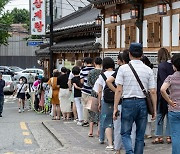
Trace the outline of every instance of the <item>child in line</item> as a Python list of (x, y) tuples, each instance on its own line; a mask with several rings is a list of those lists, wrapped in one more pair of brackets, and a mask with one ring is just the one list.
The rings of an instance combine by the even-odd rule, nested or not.
[(82, 85), (80, 81), (80, 68), (76, 66), (74, 68), (73, 66), (72, 72), (74, 76), (71, 81), (73, 86), (74, 86), (74, 100), (77, 110), (78, 116), (78, 120), (77, 125), (80, 125), (80, 127), (83, 123), (83, 107), (81, 101), (81, 91)]

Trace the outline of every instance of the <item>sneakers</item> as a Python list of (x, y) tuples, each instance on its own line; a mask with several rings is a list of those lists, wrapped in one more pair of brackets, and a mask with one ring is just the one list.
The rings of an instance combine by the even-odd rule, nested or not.
[(78, 122), (78, 119), (74, 119), (74, 122)]
[(107, 145), (106, 150), (113, 151), (114, 150), (113, 146), (108, 146)]
[(78, 126), (82, 126), (84, 124), (82, 122), (78, 121), (77, 124)]
[(1, 117), (2, 117), (1, 113), (0, 116)]
[(88, 127), (90, 125), (88, 124), (90, 123), (86, 122), (81, 125), (84, 127)]
[(99, 139), (99, 143), (101, 144), (105, 144), (103, 143), (105, 142)]
[(21, 113), (21, 109), (19, 109), (18, 112)]
[(24, 112), (24, 109), (22, 109), (22, 112)]

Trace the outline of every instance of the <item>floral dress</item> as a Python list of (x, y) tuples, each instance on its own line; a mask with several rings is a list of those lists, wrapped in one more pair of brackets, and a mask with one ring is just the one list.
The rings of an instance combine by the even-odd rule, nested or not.
[[(94, 69), (90, 71), (88, 75), (88, 85), (92, 87), (93, 88), (95, 83), (102, 71), (101, 69)], [(90, 114), (89, 119), (89, 121), (92, 122), (98, 123), (99, 121), (99, 113), (95, 113), (95, 112), (89, 110), (89, 116)], [(93, 90), (92, 89), (91, 95), (92, 97), (96, 97), (97, 99), (97, 93)]]

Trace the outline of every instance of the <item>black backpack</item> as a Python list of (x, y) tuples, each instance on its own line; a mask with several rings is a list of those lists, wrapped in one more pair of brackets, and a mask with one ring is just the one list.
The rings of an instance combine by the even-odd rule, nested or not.
[[(114, 97), (115, 93), (106, 85), (108, 84), (105, 84), (104, 91), (103, 89), (104, 94), (103, 98), (104, 98), (105, 103), (114, 104)], [(101, 75), (105, 82), (106, 83), (107, 77), (106, 77), (104, 73), (101, 73)], [(113, 83), (112, 83), (115, 88), (117, 87), (114, 81)]]

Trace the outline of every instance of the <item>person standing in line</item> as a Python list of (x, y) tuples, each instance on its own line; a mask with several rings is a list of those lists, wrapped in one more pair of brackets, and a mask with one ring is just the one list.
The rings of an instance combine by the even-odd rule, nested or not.
[(88, 57), (84, 59), (85, 65), (86, 67), (81, 70), (80, 75), (81, 82), (83, 85), (83, 87), (81, 91), (82, 93), (81, 101), (83, 106), (83, 116), (84, 122), (82, 126), (87, 127), (89, 126), (88, 119), (89, 115), (88, 113), (88, 109), (86, 109), (87, 102), (91, 94), (92, 89), (93, 88), (89, 86), (87, 82), (87, 77), (90, 70), (94, 69), (93, 65), (92, 67), (93, 61), (94, 60), (90, 57)]
[(74, 100), (77, 110), (77, 114), (78, 118), (77, 125), (82, 126), (83, 122), (83, 107), (81, 101), (81, 95), (82, 95), (81, 91), (82, 85), (80, 81), (80, 68), (76, 66), (74, 68), (73, 66), (72, 72), (74, 76), (71, 81), (74, 88)]
[[(22, 78), (19, 79), (19, 84), (18, 84), (15, 92), (17, 93), (18, 102), (18, 106), (19, 110), (18, 111), (19, 113), (24, 112), (25, 102), (25, 92), (27, 89), (28, 88), (26, 84), (24, 83)], [(22, 106), (22, 110), (21, 108)]]
[[(122, 109), (120, 102), (118, 106), (119, 116), (117, 116), (117, 119), (113, 121), (114, 125), (114, 148), (116, 151), (116, 153), (114, 154), (120, 154), (120, 151), (123, 147), (121, 136), (121, 107)], [(106, 81), (107, 84), (110, 89), (115, 92), (116, 89), (115, 88), (113, 84), (115, 81), (119, 67), (125, 64), (128, 64), (130, 60), (129, 55), (129, 51), (128, 49), (124, 49), (126, 50), (122, 50), (124, 51), (118, 55), (118, 59), (122, 59), (117, 61), (119, 66), (115, 71), (116, 72), (112, 74)], [(133, 123), (131, 135), (132, 142), (133, 148), (135, 145), (135, 138), (136, 134), (135, 136), (136, 127), (135, 123)]]
[(2, 78), (2, 73), (0, 73), (0, 117), (2, 117), (3, 108), (4, 102), (4, 94), (3, 89), (5, 86), (5, 82)]
[[(73, 104), (72, 105), (72, 109), (74, 118), (74, 122), (78, 122), (78, 119), (76, 106), (74, 100), (74, 88), (72, 84), (72, 81), (71, 81), (74, 76), (72, 72), (72, 70), (69, 75), (68, 80), (69, 91), (71, 91), (71, 101)], [(82, 65), (82, 61), (81, 60), (77, 60), (79, 61), (76, 61), (76, 66), (78, 66), (81, 70)]]
[(68, 82), (68, 77), (69, 75), (67, 71), (68, 71), (66, 67), (62, 67), (61, 70), (61, 74), (58, 78), (57, 80), (57, 84), (60, 86), (59, 95), (59, 99), (61, 103), (60, 104), (61, 111), (63, 115), (63, 120), (70, 120), (71, 106), (71, 102), (70, 98), (71, 92), (69, 91)]
[[(147, 139), (152, 138), (152, 122), (154, 122), (150, 119), (153, 117), (149, 114), (148, 115), (148, 120), (146, 128), (145, 136)], [(141, 61), (146, 65), (152, 69), (153, 69), (153, 65), (148, 58), (149, 57), (143, 56), (142, 55)]]
[[(118, 71), (115, 82), (116, 82), (117, 86), (115, 93), (114, 110), (113, 114), (113, 118), (116, 119), (116, 114), (118, 111), (118, 105), (121, 97), (122, 99), (123, 97), (122, 103), (121, 124), (121, 131), (122, 141), (125, 148), (127, 154), (143, 154), (144, 146), (144, 136), (146, 128), (148, 111), (147, 112), (146, 97), (142, 91), (131, 69), (128, 64), (124, 64), (126, 65), (121, 66)], [(133, 66), (139, 77), (147, 92), (148, 89), (152, 98), (153, 106), (155, 112), (154, 113), (152, 117), (152, 119), (156, 119), (156, 100), (157, 96), (156, 95), (155, 82), (154, 75), (152, 69), (147, 66), (140, 60), (143, 53), (142, 45), (139, 43), (131, 43), (129, 50), (129, 56), (131, 60), (131, 65)], [(134, 150), (132, 147), (132, 141), (130, 136), (132, 130), (132, 126), (135, 121), (136, 127), (136, 137)]]
[(99, 140), (100, 144), (104, 144), (105, 137), (105, 133), (108, 141), (108, 145), (106, 148), (106, 150), (114, 150), (113, 145), (113, 103), (109, 103), (104, 100), (104, 92), (103, 92), (106, 85), (106, 82), (103, 76), (101, 75), (103, 75), (107, 78), (111, 76), (114, 72), (115, 64), (112, 58), (108, 57), (105, 57), (102, 64), (103, 66), (104, 73), (100, 75), (96, 82), (97, 82), (98, 86), (98, 101), (99, 105), (98, 107), (100, 111), (100, 133)]
[(57, 77), (59, 76), (59, 72), (55, 71), (53, 73), (53, 77), (50, 78), (48, 82), (48, 85), (52, 87), (52, 97), (51, 101), (53, 110), (53, 116), (52, 120), (60, 120), (60, 106), (59, 95), (58, 97), (59, 93), (59, 86), (57, 84)]
[[(96, 57), (94, 61), (95, 68), (93, 70), (89, 71), (88, 77), (87, 81), (88, 79), (88, 85), (93, 88), (95, 83), (102, 71), (102, 67), (101, 69), (102, 63), (102, 59), (100, 57)], [(88, 135), (89, 137), (93, 137), (93, 127), (94, 123), (97, 123), (98, 125), (99, 121), (99, 113), (95, 113), (95, 112), (89, 110), (89, 115), (90, 127)], [(96, 92), (93, 89), (91, 92), (91, 96), (96, 98), (98, 97)], [(99, 136), (99, 125), (98, 128), (97, 136)]]
[[(169, 75), (165, 80), (161, 88), (161, 93), (163, 97), (168, 103), (168, 113), (169, 119), (170, 129), (172, 140), (172, 154), (180, 154), (180, 147), (179, 149), (180, 143), (180, 55), (179, 53), (173, 55), (172, 60), (173, 67), (175, 71), (176, 72), (172, 75)], [(167, 89), (169, 90), (169, 94), (167, 93)]]
[(157, 117), (155, 127), (155, 134), (156, 138), (152, 142), (152, 144), (162, 144), (164, 143), (163, 136), (163, 130), (165, 118), (166, 116), (166, 126), (165, 131), (166, 141), (168, 144), (171, 143), (170, 131), (169, 126), (168, 110), (168, 108), (166, 100), (161, 96), (160, 89), (164, 81), (167, 77), (168, 75), (172, 75), (174, 72), (170, 58), (170, 54), (166, 48), (161, 48), (158, 52), (158, 60), (159, 66), (158, 64), (157, 82)]
[(29, 88), (29, 92), (31, 92), (31, 89), (35, 80), (35, 77), (30, 73), (28, 77)]

